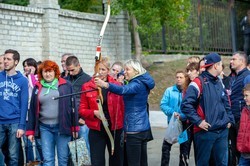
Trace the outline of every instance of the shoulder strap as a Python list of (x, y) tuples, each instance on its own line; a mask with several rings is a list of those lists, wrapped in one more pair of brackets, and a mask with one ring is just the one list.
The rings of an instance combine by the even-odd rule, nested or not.
[(200, 80), (201, 86), (198, 86), (198, 87), (200, 91), (199, 97), (198, 97), (199, 99), (202, 94), (202, 90), (204, 85), (204, 76), (203, 78), (200, 74), (200, 76), (196, 77)]

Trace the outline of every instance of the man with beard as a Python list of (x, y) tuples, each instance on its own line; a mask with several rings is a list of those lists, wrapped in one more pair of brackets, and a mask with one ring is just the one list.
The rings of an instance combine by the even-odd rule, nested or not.
[(20, 71), (16, 71), (16, 67), (20, 59), (20, 54), (15, 50), (10, 49), (5, 51), (4, 58), (4, 71), (0, 72), (0, 104), (1, 102), (0, 111), (0, 165), (4, 165), (4, 157), (2, 153), (2, 146), (8, 135), (8, 143), (9, 163), (6, 163), (7, 165), (16, 166), (18, 165), (18, 161), (20, 144), (20, 139), (23, 135), (25, 131), (26, 121), (26, 115), (28, 108), (28, 80), (22, 75)]

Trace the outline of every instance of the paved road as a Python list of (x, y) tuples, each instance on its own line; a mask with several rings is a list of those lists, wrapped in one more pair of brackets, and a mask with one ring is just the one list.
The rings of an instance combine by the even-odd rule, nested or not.
[[(163, 139), (165, 132), (166, 129), (164, 128), (154, 127), (152, 128), (154, 139), (154, 140), (148, 143), (148, 160), (149, 166), (160, 166), (161, 156), (161, 150)], [(179, 144), (174, 144), (172, 147), (171, 151), (170, 162), (170, 166), (178, 166), (179, 164)], [(189, 166), (194, 166), (193, 150), (192, 150), (191, 153), (189, 164)], [(193, 149), (193, 146), (192, 148)]]
[[(148, 165), (151, 166), (160, 166), (161, 164), (161, 150), (163, 139), (165, 132), (166, 129), (161, 127), (152, 127), (153, 137), (154, 135), (154, 140), (149, 142), (148, 145)], [(170, 166), (178, 166), (179, 164), (179, 144), (177, 143), (172, 146), (170, 160)], [(193, 151), (192, 149), (190, 156), (189, 166), (195, 166), (194, 162)], [(108, 166), (108, 155), (106, 151), (106, 166)], [(193, 150), (193, 147), (192, 148)]]

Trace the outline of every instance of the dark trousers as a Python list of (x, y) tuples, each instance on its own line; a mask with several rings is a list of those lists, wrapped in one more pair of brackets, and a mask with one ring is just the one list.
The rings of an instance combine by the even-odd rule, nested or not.
[(230, 166), (236, 166), (238, 164), (240, 157), (240, 153), (237, 149), (236, 145), (237, 141), (237, 136), (239, 128), (239, 122), (237, 123), (229, 129), (229, 140), (231, 140), (231, 154), (233, 155), (229, 155), (229, 162), (232, 162), (228, 164), (230, 164)]
[[(181, 144), (180, 145), (180, 149), (179, 162), (179, 166), (187, 166), (188, 164), (189, 157), (191, 148), (191, 144), (193, 140), (193, 126), (189, 127), (190, 123), (182, 122), (183, 127), (183, 131), (187, 129), (188, 139), (189, 140)], [(173, 144), (168, 143), (167, 141), (163, 140), (162, 150), (161, 165), (162, 166), (169, 166), (170, 157), (170, 153), (172, 145)]]
[(126, 147), (128, 163), (128, 166), (148, 166), (147, 155), (147, 142), (149, 141), (148, 138), (148, 133), (146, 133), (150, 131), (145, 131), (147, 132), (141, 132), (134, 134), (127, 134), (126, 141)]
[[(109, 154), (109, 166), (122, 166), (123, 164), (123, 155), (124, 157), (123, 148), (121, 144), (122, 130), (123, 129), (116, 130), (114, 134), (114, 131), (111, 132), (113, 136), (114, 140), (115, 147), (113, 156), (112, 154), (111, 156), (111, 144), (108, 136), (103, 126), (101, 124), (101, 131), (94, 130), (90, 129), (89, 133), (90, 153), (92, 166), (105, 166), (105, 152), (106, 146), (107, 146)], [(115, 137), (114, 135), (115, 133)]]
[(124, 143), (124, 159), (123, 166), (128, 166), (127, 152), (126, 145), (126, 140)]
[[(163, 140), (162, 150), (161, 165), (162, 166), (169, 166), (170, 157), (170, 153), (172, 145), (173, 144), (169, 144), (167, 141)], [(187, 150), (189, 149), (189, 145), (187, 143), (183, 143), (181, 144), (180, 145), (180, 151), (179, 162), (179, 166), (186, 166), (188, 165), (189, 153), (191, 151)]]
[(250, 34), (245, 34), (243, 35), (244, 41), (244, 51), (248, 56), (250, 53), (249, 47), (250, 43)]

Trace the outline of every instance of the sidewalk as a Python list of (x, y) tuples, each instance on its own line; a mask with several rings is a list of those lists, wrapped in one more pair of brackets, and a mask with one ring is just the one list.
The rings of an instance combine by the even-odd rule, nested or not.
[(153, 110), (151, 111), (149, 111), (149, 115), (150, 123), (152, 127), (162, 127), (166, 128), (167, 126), (167, 117), (161, 110), (157, 111)]
[[(150, 111), (150, 116), (149, 114), (151, 126), (154, 139), (148, 143), (147, 153), (148, 151), (148, 166), (160, 166), (161, 164), (161, 152), (162, 144), (165, 133), (165, 132), (167, 125), (167, 116), (161, 111)], [(179, 144), (177, 143), (173, 145), (171, 151), (170, 161), (169, 165), (172, 166), (178, 166), (179, 164)], [(192, 148), (190, 156), (189, 166), (195, 166), (194, 162), (193, 147)], [(108, 155), (106, 150), (106, 165), (108, 165)]]
[[(166, 128), (154, 127), (152, 127), (152, 129), (154, 140), (149, 142), (148, 145), (148, 166), (160, 166), (161, 164), (161, 152), (162, 144), (165, 133)], [(169, 165), (172, 166), (178, 166), (179, 164), (179, 144), (177, 143), (173, 145), (171, 149), (170, 161)], [(195, 166), (194, 161), (193, 147), (192, 147), (190, 155), (189, 166)]]
[[(165, 132), (166, 129), (161, 127), (152, 127), (152, 131), (154, 139), (148, 143), (147, 151), (148, 157), (148, 166), (161, 166), (161, 151), (163, 139)], [(179, 164), (179, 144), (177, 143), (173, 145), (171, 149), (170, 161), (169, 165), (172, 166), (178, 166)], [(195, 166), (194, 162), (193, 147), (192, 148), (190, 156), (189, 166)], [(106, 149), (106, 166), (108, 166), (108, 153)]]
[[(167, 125), (167, 116), (161, 111), (155, 111), (151, 110), (149, 116), (153, 134), (154, 140), (148, 143), (148, 162), (149, 166), (160, 166), (161, 164), (161, 152), (162, 144), (166, 129)], [(173, 145), (171, 150), (170, 161), (169, 165), (172, 166), (178, 166), (179, 164), (179, 144), (177, 143)], [(192, 146), (190, 157), (189, 166), (194, 166), (194, 159), (193, 148)]]

